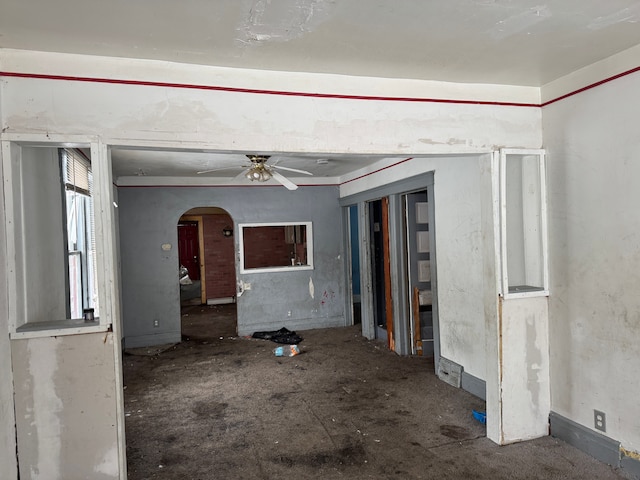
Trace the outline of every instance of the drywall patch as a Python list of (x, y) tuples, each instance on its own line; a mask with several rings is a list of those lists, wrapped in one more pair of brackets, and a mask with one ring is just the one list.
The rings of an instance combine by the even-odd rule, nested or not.
[(312, 31), (329, 18), (335, 5), (335, 1), (325, 0), (280, 0), (276, 2), (271, 0), (252, 0), (244, 2), (245, 12), (242, 18), (246, 19), (237, 29), (239, 36), (236, 40), (244, 45), (256, 45), (272, 42), (285, 42), (299, 38)]
[(640, 20), (640, 4), (636, 4), (636, 5), (629, 7), (623, 9), (606, 16), (596, 18), (589, 23), (587, 27), (591, 30), (600, 30), (619, 23), (638, 23)]
[(538, 5), (499, 21), (494, 28), (489, 31), (490, 36), (495, 40), (502, 40), (524, 31), (552, 16), (551, 10), (545, 5)]
[(32, 425), (37, 428), (37, 459), (31, 466), (31, 478), (35, 479), (56, 478), (60, 477), (61, 442), (62, 428), (60, 417), (63, 407), (63, 403), (56, 393), (55, 377), (58, 366), (57, 341), (45, 341), (41, 339), (29, 341), (27, 349), (29, 357), (29, 374), (32, 379), (33, 397)]

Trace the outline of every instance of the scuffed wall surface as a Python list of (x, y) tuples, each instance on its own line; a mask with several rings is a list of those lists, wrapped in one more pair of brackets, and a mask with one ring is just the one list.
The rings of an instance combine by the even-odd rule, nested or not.
[(593, 409), (603, 411), (607, 416), (607, 436), (618, 441), (628, 450), (640, 451), (640, 417), (638, 413), (639, 384), (636, 379), (640, 364), (640, 276), (640, 216), (637, 209), (640, 204), (640, 137), (638, 133), (638, 106), (640, 102), (640, 74), (636, 73), (546, 107), (543, 112), (545, 140), (547, 150), (550, 264), (550, 330), (552, 410), (588, 428), (594, 428)]
[[(6, 95), (4, 102), (2, 125), (6, 132), (88, 134), (101, 135), (105, 140), (170, 141), (179, 146), (183, 142), (213, 149), (245, 151), (339, 152), (399, 154), (462, 153), (491, 151), (501, 146), (524, 147), (540, 147), (540, 113), (538, 108), (486, 105), (354, 100), (240, 93), (192, 89), (14, 78), (3, 78)], [(286, 74), (282, 74), (280, 89), (287, 91), (289, 87)], [(201, 77), (195, 76), (189, 81), (197, 83)]]
[(439, 164), (434, 176), (436, 255), (441, 356), (463, 365), (466, 372), (482, 380), (486, 378), (485, 367), (486, 363), (483, 298), (483, 272), (481, 216), (480, 173), (478, 158), (474, 157), (447, 159)]
[[(7, 289), (6, 252), (6, 228), (4, 208), (0, 208), (0, 333), (0, 382), (0, 473), (8, 479), (17, 479), (17, 459), (16, 455), (13, 380), (11, 365), (10, 343), (8, 334), (9, 328)], [(0, 186), (0, 198), (4, 198), (3, 182)], [(3, 166), (0, 162), (0, 170)]]
[[(180, 340), (180, 314), (178, 281), (177, 220), (184, 212), (194, 207), (211, 206), (224, 208), (234, 220), (234, 230), (238, 223), (262, 222), (313, 221), (314, 249), (314, 270), (276, 273), (257, 273), (238, 275), (238, 280), (252, 285), (237, 299), (239, 334), (247, 334), (257, 330), (287, 328), (294, 329), (315, 328), (342, 325), (344, 321), (341, 215), (337, 187), (302, 187), (293, 192), (280, 187), (245, 188), (239, 187), (216, 188), (212, 187), (152, 188), (120, 187), (119, 192), (120, 237), (122, 268), (123, 306), (123, 324), (126, 346), (149, 345)], [(173, 245), (170, 251), (163, 251), (160, 246), (166, 243)], [(159, 328), (152, 327), (155, 319), (159, 320)], [(309, 288), (310, 283), (314, 285), (313, 296)], [(237, 235), (232, 238), (237, 249)]]
[(548, 421), (550, 406), (548, 325), (548, 297), (504, 300), (502, 304), (501, 356), (502, 370), (502, 380), (501, 389), (503, 409), (501, 413), (502, 433), (501, 443), (510, 443), (548, 435)]
[(111, 333), (90, 334), (18, 340), (11, 341), (11, 351), (14, 373), (20, 478), (28, 480), (56, 480), (79, 479), (102, 480), (118, 478), (117, 434), (116, 429), (116, 400), (113, 390), (115, 382), (115, 371), (113, 349), (113, 337)]
[(436, 238), (435, 252), (437, 265), (438, 313), (439, 320), (441, 356), (462, 365), (467, 373), (484, 380), (486, 359), (485, 344), (485, 322), (483, 302), (483, 273), (480, 168), (479, 157), (475, 155), (461, 156), (422, 158), (412, 160), (348, 184), (341, 192), (355, 193), (378, 187), (399, 179), (434, 171), (435, 234)]

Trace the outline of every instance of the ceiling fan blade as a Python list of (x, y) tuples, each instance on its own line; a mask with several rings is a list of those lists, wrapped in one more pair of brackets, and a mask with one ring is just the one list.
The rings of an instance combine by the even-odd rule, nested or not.
[(247, 169), (243, 169), (240, 173), (231, 180), (230, 183), (232, 183), (238, 180), (244, 179), (245, 176), (247, 172)]
[(313, 174), (307, 171), (291, 168), (278, 165), (270, 165), (271, 168), (274, 168), (303, 174), (310, 175), (312, 176)]
[(276, 171), (271, 170), (271, 174), (274, 179), (279, 182), (288, 189), (291, 190), (295, 190), (299, 187), (298, 186), (288, 179)]
[(222, 167), (195, 172), (198, 174), (203, 174), (210, 173), (216, 171), (229, 170), (231, 169), (246, 168), (246, 166), (238, 165), (234, 166)]

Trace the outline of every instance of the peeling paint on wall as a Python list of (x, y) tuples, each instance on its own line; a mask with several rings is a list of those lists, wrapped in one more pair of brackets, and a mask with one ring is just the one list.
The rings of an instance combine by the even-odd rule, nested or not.
[(273, 2), (269, 0), (252, 0), (245, 3), (244, 23), (237, 28), (239, 35), (237, 42), (246, 45), (257, 45), (272, 42), (285, 42), (299, 38), (312, 31), (329, 18), (335, 2), (328, 0), (292, 0)]
[(309, 279), (309, 293), (311, 298), (314, 299), (315, 297), (315, 295), (314, 286), (313, 281), (311, 276)]
[(533, 313), (526, 316), (526, 352), (525, 363), (527, 367), (527, 386), (531, 395), (531, 406), (536, 410), (541, 403), (541, 390), (540, 385), (548, 379), (544, 379), (544, 373), (542, 369), (542, 360), (541, 343), (538, 337), (540, 332), (536, 323), (536, 317)]

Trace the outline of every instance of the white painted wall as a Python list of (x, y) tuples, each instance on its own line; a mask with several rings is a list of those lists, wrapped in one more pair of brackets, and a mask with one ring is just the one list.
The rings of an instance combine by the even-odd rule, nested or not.
[[(480, 252), (478, 155), (503, 146), (539, 148), (542, 136), (539, 109), (530, 107), (301, 97), (135, 85), (4, 77), (0, 89), (1, 128), (6, 134), (97, 135), (107, 144), (253, 151), (324, 152), (399, 154), (458, 154), (457, 158), (419, 159), (342, 186), (339, 194), (345, 195), (435, 169), (436, 220), (439, 252), (440, 313), (444, 326), (442, 355), (464, 365), (468, 372), (482, 379), (485, 375), (482, 335), (483, 302), (477, 291), (483, 284)], [(251, 86), (284, 90), (309, 90), (399, 96), (415, 92), (415, 96), (450, 98), (465, 100), (484, 99), (536, 102), (537, 90), (492, 86), (438, 84), (433, 82), (410, 82), (398, 81), (321, 76), (321, 80), (285, 72), (260, 73), (228, 70), (221, 71), (172, 64), (49, 54), (9, 53), (0, 49), (0, 64), (5, 71), (74, 75), (101, 73), (103, 77), (127, 79), (129, 74), (149, 80), (200, 83), (223, 77), (227, 86)], [(35, 465), (51, 463), (54, 474), (67, 475), (67, 449), (78, 447), (87, 461), (81, 465), (111, 472), (112, 431), (107, 429), (95, 434), (101, 443), (78, 446), (87, 430), (75, 418), (49, 412), (42, 403), (30, 415), (45, 416), (30, 427), (31, 418), (21, 418), (22, 435), (33, 427), (59, 441), (57, 425), (71, 426), (58, 451), (51, 445), (41, 451), (23, 436)], [(39, 353), (26, 347), (34, 340), (22, 340), (14, 361), (20, 378), (63, 374), (78, 375), (96, 391), (115, 392), (114, 377), (104, 374), (85, 378), (74, 361), (65, 364), (72, 368), (53, 371), (44, 367), (40, 353), (54, 355), (59, 369), (62, 353), (52, 343), (81, 341), (75, 336), (66, 340), (38, 339), (45, 349)], [(111, 364), (113, 356), (96, 359), (96, 369)], [(116, 413), (115, 404), (104, 408), (107, 416)], [(55, 379), (56, 389), (67, 386), (63, 381)], [(9, 445), (12, 437), (6, 432), (3, 442)], [(86, 334), (86, 342), (102, 337)], [(27, 389), (20, 394), (25, 398), (34, 393)], [(89, 354), (91, 349), (84, 346), (77, 351)], [(477, 154), (469, 158), (458, 157), (463, 153)], [(37, 394), (34, 398), (40, 401), (49, 397)], [(11, 374), (4, 367), (1, 379)], [(68, 393), (55, 391), (59, 399)], [(358, 93), (359, 84), (368, 91)], [(68, 394), (79, 393), (74, 387)]]
[(116, 479), (119, 474), (117, 442), (116, 399), (113, 390), (115, 383), (115, 374), (113, 366), (113, 333), (108, 333), (38, 338), (12, 341), (11, 348), (14, 370), (18, 449), (19, 453), (20, 478), (25, 480)]
[(637, 408), (640, 389), (636, 374), (640, 368), (640, 276), (640, 215), (638, 209), (640, 202), (640, 136), (638, 132), (638, 107), (640, 103), (640, 73), (636, 73), (545, 107), (543, 111), (543, 123), (547, 148), (550, 264), (550, 330), (552, 410), (588, 428), (593, 428), (593, 409), (599, 409), (607, 414), (607, 436), (619, 441), (627, 450), (640, 451), (640, 416)]
[[(6, 221), (4, 208), (0, 208), (0, 260), (0, 309), (0, 462), (2, 473), (8, 479), (17, 478), (17, 465), (15, 431), (14, 397), (13, 386), (13, 374), (11, 366), (11, 354), (9, 336), (9, 313), (7, 293), (7, 279), (8, 275), (6, 261)], [(0, 198), (4, 198), (4, 182), (0, 182)], [(0, 171), (3, 165), (0, 161)]]
[[(392, 101), (355, 100), (274, 95), (163, 87), (4, 77), (2, 129), (7, 132), (100, 134), (107, 143), (156, 142), (175, 146), (247, 151), (333, 152), (382, 153), (412, 155), (422, 153), (462, 153), (494, 150), (498, 146), (538, 147), (540, 143), (540, 113), (538, 108), (523, 107)], [(26, 56), (21, 63), (5, 53), (3, 69), (14, 66), (24, 71), (41, 71), (55, 59), (67, 66), (66, 75), (73, 75), (100, 60), (92, 57), (45, 56), (48, 60)], [(109, 74), (126, 80), (129, 64), (137, 72), (140, 67), (132, 60), (111, 61)], [(464, 91), (458, 86), (457, 97), (466, 100), (486, 95), (481, 86), (468, 86)], [(297, 75), (291, 81), (287, 72), (279, 72), (279, 89), (286, 91), (301, 85)], [(381, 79), (374, 87), (379, 95), (400, 93), (397, 85)], [(205, 68), (201, 77), (185, 67), (190, 74), (182, 77), (187, 82), (201, 84), (210, 72)], [(226, 76), (227, 82), (246, 84), (245, 72), (240, 70)], [(156, 62), (146, 69), (147, 76), (166, 82)], [(327, 78), (323, 90), (332, 93), (334, 85), (342, 88), (342, 77)], [(425, 83), (423, 95), (428, 97), (435, 88), (432, 83)], [(521, 98), (530, 100), (528, 89)], [(270, 83), (275, 81), (271, 75), (264, 75)], [(366, 84), (370, 90), (374, 90), (370, 79)], [(500, 89), (490, 86), (493, 92)]]
[(483, 263), (482, 246), (480, 161), (477, 155), (425, 158), (415, 159), (348, 184), (348, 188), (342, 187), (343, 191), (355, 193), (386, 184), (397, 179), (434, 171), (435, 234), (436, 238), (435, 255), (437, 266), (437, 284), (441, 355), (463, 366), (466, 372), (482, 380), (486, 380), (485, 323), (483, 301)]
[(58, 152), (56, 148), (36, 148), (22, 147), (21, 197), (23, 208), (23, 231), (20, 239), (23, 243), (25, 285), (18, 293), (24, 296), (26, 318), (27, 322), (38, 322), (67, 319), (67, 300), (65, 271), (66, 267), (65, 259), (66, 251), (63, 214), (63, 204), (64, 200), (60, 177)]
[(548, 420), (550, 409), (548, 302), (547, 297), (503, 300), (500, 321), (501, 354), (500, 359), (502, 372), (500, 390), (500, 431), (500, 444), (506, 444), (548, 435)]

